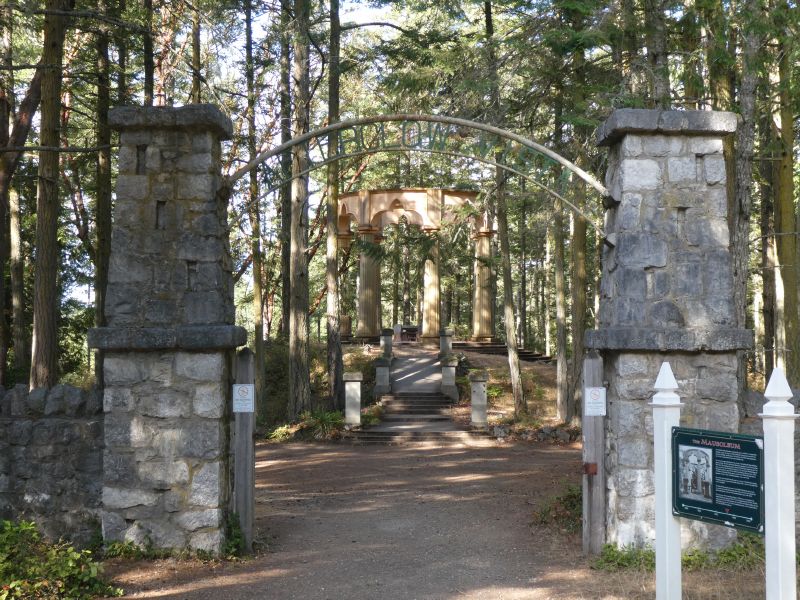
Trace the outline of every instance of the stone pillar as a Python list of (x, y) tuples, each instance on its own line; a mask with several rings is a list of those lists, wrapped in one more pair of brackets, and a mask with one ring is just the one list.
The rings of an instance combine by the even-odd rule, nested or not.
[(376, 399), (377, 398), (391, 392), (390, 373), (391, 359), (385, 356), (377, 359), (374, 362), (376, 373), (376, 380), (373, 392)]
[(441, 383), (441, 393), (455, 401), (458, 401), (459, 395), (455, 379), (456, 375), (456, 369), (458, 365), (458, 358), (452, 355), (441, 359), (442, 374)]
[[(378, 263), (363, 251), (359, 258), (358, 322), (356, 337), (361, 338), (377, 338), (380, 333), (378, 316), (380, 297), (379, 276)], [(375, 235), (378, 230), (368, 227), (358, 229), (361, 240), (370, 243), (375, 243)]]
[(394, 331), (393, 329), (387, 329), (381, 329), (380, 345), (381, 351), (384, 356), (391, 359), (392, 355), (392, 342)]
[(344, 372), (343, 379), (345, 383), (345, 421), (346, 425), (357, 426), (361, 424), (361, 385), (363, 378), (362, 372)]
[(421, 340), (424, 344), (434, 346), (439, 343), (440, 323), (440, 286), (438, 241), (431, 250), (431, 256), (427, 258), (424, 265), (423, 292), (423, 320), (421, 336)]
[(452, 354), (452, 345), (454, 332), (453, 328), (443, 328), (440, 332), (440, 349), (439, 356), (440, 358), (445, 357)]
[(491, 240), (492, 232), (482, 230), (477, 232), (474, 238), (475, 242), (475, 253), (474, 272), (472, 341), (491, 342), (494, 338), (493, 307), (493, 301), (491, 297), (491, 270), (488, 263), (491, 259)]
[(469, 378), (471, 385), (471, 426), (476, 427), (483, 428), (487, 427), (488, 422), (487, 417), (487, 390), (488, 372), (484, 370), (479, 370), (470, 372)]
[[(599, 350), (603, 356), (604, 378), (608, 383), (606, 478), (608, 486), (607, 541), (620, 546), (654, 544), (653, 422), (647, 405), (662, 362), (672, 365), (686, 407), (681, 418), (684, 426), (730, 431), (738, 431), (737, 351), (752, 346), (752, 332), (736, 328), (723, 139), (735, 132), (737, 123), (734, 113), (624, 109), (615, 111), (598, 132), (599, 144), (610, 148), (606, 183), (610, 190), (604, 228), (608, 238), (602, 257), (601, 305), (597, 330), (585, 332), (586, 348)], [(685, 519), (684, 542), (717, 545), (730, 538), (730, 530)]]
[(106, 307), (107, 327), (90, 330), (90, 345), (105, 351), (104, 380), (105, 441), (102, 528), (105, 541), (128, 540), (140, 545), (151, 543), (157, 548), (196, 549), (218, 553), (223, 545), (230, 486), (227, 444), (233, 351), (246, 342), (246, 331), (234, 325), (233, 287), (227, 225), (227, 200), (217, 195), (220, 184), (220, 140), (231, 137), (231, 122), (211, 105), (194, 105), (181, 108), (123, 107), (110, 111), (110, 124), (120, 132), (119, 164)]

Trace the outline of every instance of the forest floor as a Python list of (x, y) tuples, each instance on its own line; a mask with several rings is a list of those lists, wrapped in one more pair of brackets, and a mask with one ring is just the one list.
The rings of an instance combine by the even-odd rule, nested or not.
[[(513, 437), (486, 447), (420, 445), (384, 447), (313, 443), (258, 443), (256, 462), (256, 556), (240, 561), (163, 560), (106, 560), (106, 574), (131, 597), (168, 599), (267, 598), (271, 600), (476, 599), (566, 599), (640, 600), (654, 597), (654, 574), (635, 570), (612, 572), (593, 570), (590, 560), (582, 556), (579, 525), (567, 528), (542, 523), (537, 515), (570, 487), (580, 483), (580, 443), (563, 444), (520, 440)], [(685, 600), (740, 600), (764, 597), (764, 572), (758, 569), (742, 572), (709, 569), (683, 573)], [(532, 395), (532, 410), (542, 422), (549, 422), (555, 372), (551, 365), (523, 363), (529, 383), (543, 391)], [(497, 422), (506, 422), (512, 409), (504, 382), (505, 357), (469, 355), (470, 366), (488, 368), (499, 391), (491, 405)]]

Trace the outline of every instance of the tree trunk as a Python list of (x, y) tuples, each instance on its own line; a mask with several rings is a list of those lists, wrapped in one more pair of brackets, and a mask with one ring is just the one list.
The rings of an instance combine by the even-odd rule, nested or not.
[(153, 106), (154, 100), (154, 73), (155, 69), (154, 62), (153, 33), (153, 7), (152, 0), (143, 0), (145, 12), (145, 32), (143, 36), (144, 83), (144, 106)]
[(793, 114), (790, 94), (791, 78), (791, 62), (787, 40), (782, 39), (778, 41), (779, 101), (779, 110), (780, 134), (779, 138), (780, 154), (779, 160), (776, 164), (777, 172), (775, 179), (776, 228), (778, 257), (783, 288), (784, 328), (787, 347), (783, 349), (785, 356), (786, 375), (793, 387), (800, 386), (800, 328), (798, 328), (798, 284), (797, 243), (795, 236), (797, 229), (794, 209), (793, 186), (793, 143), (794, 139)]
[(10, 265), (13, 327), (14, 362), (15, 379), (20, 383), (27, 382), (29, 377), (30, 361), (30, 343), (25, 312), (24, 283), (25, 264), (22, 249), (22, 238), (20, 204), (20, 200), (16, 190), (12, 188), (9, 195), (10, 199)]
[[(327, 365), (332, 404), (335, 409), (344, 409), (343, 359), (340, 338), (338, 267), (338, 236), (339, 166), (337, 161), (328, 165), (327, 180), (327, 236), (326, 269), (327, 303)], [(340, 41), (339, 0), (330, 0), (330, 28), (329, 85), (328, 101), (329, 109), (329, 125), (339, 121), (339, 97), (340, 87), (339, 54)], [(338, 145), (338, 132), (332, 132), (328, 138), (329, 153), (334, 152)]]
[[(103, 26), (97, 36), (97, 63), (98, 75), (96, 108), (98, 152), (96, 162), (97, 192), (96, 200), (95, 251), (95, 327), (106, 327), (105, 308), (105, 301), (108, 282), (108, 273), (111, 244), (112, 210), (111, 153), (111, 132), (108, 121), (108, 115), (110, 104), (110, 82), (109, 37), (107, 29)], [(95, 354), (95, 380), (98, 387), (103, 388), (103, 352), (98, 350)], [(109, 12), (107, 0), (102, 3), (104, 11)]]
[(760, 151), (763, 159), (759, 162), (760, 182), (760, 219), (761, 241), (762, 304), (764, 337), (763, 341), (764, 355), (764, 373), (768, 378), (775, 366), (775, 345), (776, 267), (777, 263), (774, 220), (774, 198), (772, 149), (774, 145), (770, 111), (766, 111), (760, 121)]
[(656, 108), (666, 109), (670, 108), (671, 102), (665, 16), (664, 11), (663, 0), (644, 0), (645, 27), (647, 44), (647, 54), (652, 76), (652, 95)]
[[(260, 213), (258, 169), (252, 169), (249, 174), (249, 186), (248, 213), (251, 233), (250, 248), (252, 258), (253, 294), (252, 312), (254, 321), (254, 333), (255, 393), (257, 421), (262, 423), (266, 420), (268, 411), (265, 384), (264, 316), (263, 289), (263, 255), (261, 245), (261, 220)], [(252, 0), (246, 0), (245, 5), (245, 32), (246, 36), (245, 63), (247, 94), (248, 150), (250, 161), (257, 156), (255, 108), (256, 106), (255, 72), (253, 56), (252, 17)], [(197, 100), (199, 103), (199, 78), (197, 84)], [(198, 58), (197, 62), (199, 67), (199, 38), (198, 41)], [(195, 10), (195, 14), (199, 20), (199, 14)]]
[[(291, 0), (281, 0), (280, 33), (280, 87), (279, 94), (280, 104), (281, 144), (288, 142), (291, 138), (291, 43), (290, 25), (292, 21), (292, 14)], [(282, 186), (280, 191), (281, 223), (280, 237), (281, 247), (281, 336), (285, 339), (289, 339), (290, 303), (289, 298), (290, 294), (291, 224), (292, 184), (288, 182)], [(288, 180), (292, 173), (292, 156), (290, 151), (282, 153), (280, 161), (282, 180)]]
[[(308, 357), (308, 323), (309, 291), (308, 268), (306, 257), (308, 222), (307, 210), (308, 194), (308, 175), (298, 176), (308, 167), (308, 142), (294, 146), (292, 153), (292, 188), (290, 221), (291, 245), (289, 301), (290, 305), (289, 324), (289, 357), (290, 363), (289, 400), (289, 418), (294, 421), (304, 410), (310, 410), (310, 379)], [(293, 133), (295, 137), (308, 131), (309, 121), (309, 13), (310, 9), (308, 0), (294, 0), (294, 10), (292, 74), (295, 84), (295, 99), (293, 117)]]
[[(200, 15), (199, 11), (196, 7), (193, 11), (192, 30), (192, 85), (190, 95), (190, 103), (198, 104), (201, 103), (201, 32)], [(252, 10), (249, 3), (247, 9)]]
[(706, 45), (706, 57), (711, 105), (714, 110), (730, 110), (732, 97), (729, 74), (731, 60), (728, 54), (725, 11), (721, 0), (711, 0), (704, 3), (703, 15), (707, 38)]
[(403, 321), (403, 325), (410, 325), (411, 321), (411, 286), (409, 249), (407, 244), (404, 244), (402, 250), (402, 266), (403, 288), (403, 301), (402, 305)]
[[(127, 79), (127, 62), (128, 58), (127, 39), (126, 33), (123, 29), (118, 28), (115, 35), (115, 43), (117, 50), (117, 61), (118, 65), (117, 74), (117, 104), (124, 105), (128, 104), (129, 98), (129, 93)], [(118, 0), (117, 5), (117, 18), (121, 17), (126, 12), (126, 0)]]
[(551, 308), (554, 304), (552, 296), (552, 292), (551, 267), (553, 262), (552, 249), (553, 242), (555, 236), (551, 226), (546, 233), (545, 248), (545, 260), (543, 268), (544, 273), (541, 282), (541, 303), (543, 312), (542, 316), (544, 337), (544, 354), (548, 356), (552, 356), (552, 348), (551, 331), (552, 327), (551, 316)]
[[(7, 297), (5, 269), (10, 257), (10, 224), (9, 189), (6, 185), (0, 192), (0, 390), (8, 384), (7, 370), (9, 345), (11, 341), (11, 333), (8, 322)], [(9, 138), (9, 122), (12, 114), (13, 94), (12, 45), (12, 29), (13, 9), (9, 6), (2, 10), (2, 28), (0, 32), (1, 56), (3, 70), (0, 74), (0, 145), (4, 146), (8, 144)]]
[[(30, 388), (51, 387), (56, 384), (58, 378), (57, 331), (57, 319), (59, 312), (58, 284), (59, 250), (57, 231), (60, 202), (58, 190), (59, 168), (59, 152), (45, 151), (39, 153), (37, 211), (34, 295), (34, 320)], [(60, 12), (71, 10), (71, 2), (67, 0), (48, 0), (46, 4), (47, 14), (44, 21), (44, 38), (42, 63), (49, 66), (42, 79), (42, 97), (40, 143), (47, 147), (58, 147), (60, 142), (59, 133), (63, 53), (66, 19)]]
[(524, 348), (529, 344), (527, 323), (528, 307), (527, 300), (528, 296), (527, 289), (527, 216), (527, 199), (525, 195), (524, 178), (521, 182), (521, 188), (522, 198), (519, 211), (519, 226), (518, 228), (520, 239), (519, 276), (520, 279), (519, 283), (518, 308), (519, 312), (518, 327), (518, 342), (520, 347)]

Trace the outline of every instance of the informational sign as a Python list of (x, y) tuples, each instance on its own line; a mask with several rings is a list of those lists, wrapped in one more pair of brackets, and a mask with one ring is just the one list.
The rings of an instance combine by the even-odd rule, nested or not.
[(233, 413), (250, 413), (254, 412), (254, 384), (233, 384)]
[(603, 387), (589, 387), (584, 389), (585, 416), (606, 416), (606, 389)]
[(674, 427), (672, 435), (673, 474), (673, 514), (688, 518), (710, 522), (764, 534), (764, 497), (763, 439), (755, 436)]

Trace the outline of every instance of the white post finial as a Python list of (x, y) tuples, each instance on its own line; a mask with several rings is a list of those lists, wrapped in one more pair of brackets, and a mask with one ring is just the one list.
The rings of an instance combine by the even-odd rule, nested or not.
[(766, 402), (760, 415), (763, 419), (764, 441), (764, 498), (766, 569), (766, 600), (796, 600), (795, 481), (794, 441), (795, 417), (794, 407), (789, 401), (793, 395), (783, 370), (775, 367), (765, 390)]
[(679, 521), (672, 513), (672, 428), (679, 425), (681, 402), (677, 393), (678, 385), (671, 368), (668, 362), (663, 362), (654, 386), (656, 392), (652, 400), (654, 427), (654, 475), (656, 495), (656, 600), (681, 600), (681, 546)]

